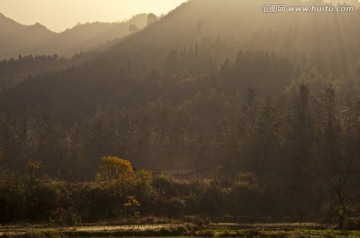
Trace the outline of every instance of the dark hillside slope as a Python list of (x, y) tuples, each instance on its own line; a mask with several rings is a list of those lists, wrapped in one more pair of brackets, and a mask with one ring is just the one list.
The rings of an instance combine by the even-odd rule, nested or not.
[[(246, 91), (247, 87), (259, 88), (270, 95), (279, 94), (292, 84), (299, 76), (316, 68), (326, 77), (330, 74), (334, 74), (341, 78), (360, 56), (358, 44), (360, 40), (360, 30), (356, 27), (360, 21), (359, 13), (336, 14), (330, 13), (315, 14), (301, 13), (265, 14), (261, 12), (261, 6), (264, 1), (238, 0), (194, 0), (184, 4), (159, 21), (119, 43), (106, 53), (100, 55), (98, 59), (83, 66), (30, 78), (1, 96), (0, 110), (20, 114), (27, 112), (37, 116), (52, 113), (61, 117), (63, 121), (71, 122), (73, 120), (81, 121), (93, 113), (97, 104), (135, 109), (161, 96), (177, 104), (191, 97), (198, 91), (204, 89), (200, 79), (205, 79), (207, 87), (230, 94)], [(180, 83), (186, 87), (193, 87), (190, 94), (176, 93), (176, 84)], [(167, 92), (168, 83), (174, 87), (169, 94), (160, 94), (154, 88)], [(212, 78), (224, 81), (215, 83)], [(300, 1), (291, 1), (295, 6)], [(231, 55), (230, 61), (224, 60)], [(239, 51), (246, 52), (238, 55)], [(174, 95), (183, 95), (178, 98)]]
[[(20, 171), (20, 176), (8, 176), (0, 192), (4, 213), (12, 222), (12, 215), (19, 214), (22, 222), (24, 214), (35, 214), (43, 201), (58, 200), (65, 204), (62, 210), (54, 203), (43, 216), (46, 221), (53, 214), (61, 220), (69, 214), (77, 221), (80, 213), (92, 219), (113, 220), (125, 217), (125, 210), (160, 216), (192, 216), (231, 220), (271, 221), (292, 222), (316, 221), (325, 224), (339, 223), (339, 228), (345, 227), (345, 220), (353, 230), (360, 215), (359, 192), (360, 150), (360, 43), (359, 13), (303, 13), (261, 14), (261, 4), (271, 1), (245, 0), (192, 0), (153, 24), (84, 63), (61, 70), (61, 58), (28, 58), (0, 63), (0, 70), (14, 76), (21, 71), (32, 74), (26, 66), (32, 63), (37, 73), (0, 93), (0, 169)], [(130, 161), (143, 182), (133, 182), (133, 174), (118, 172), (105, 181), (109, 170), (119, 166), (101, 162), (102, 156), (117, 156)], [(179, 181), (162, 174), (159, 170), (173, 171), (177, 178), (184, 178), (182, 171), (191, 171), (191, 179), (200, 179), (193, 183)], [(142, 207), (122, 207), (121, 197), (129, 194), (138, 198)], [(56, 189), (40, 168), (51, 177), (60, 179)], [(97, 170), (96, 183), (68, 183), (68, 181), (93, 181)], [(52, 68), (52, 72), (43, 71), (43, 60)], [(287, 4), (300, 4), (299, 0), (282, 0)], [(151, 173), (140, 171), (145, 168), (155, 171), (153, 183)], [(77, 201), (72, 195), (79, 194)], [(11, 210), (20, 207), (15, 213)], [(20, 204), (18, 198), (24, 198)]]
[[(74, 157), (79, 160), (79, 168), (91, 169), (86, 174), (91, 176), (96, 169), (100, 158), (105, 155), (118, 155), (130, 159), (136, 164), (153, 168), (177, 166), (202, 167), (214, 171), (225, 160), (229, 166), (255, 171), (262, 173), (275, 161), (280, 161), (273, 169), (277, 171), (302, 174), (302, 157), (307, 159), (319, 151), (312, 147), (314, 141), (322, 140), (324, 125), (331, 125), (333, 118), (325, 119), (334, 112), (352, 112), (333, 105), (335, 94), (340, 98), (356, 98), (360, 91), (360, 56), (358, 44), (360, 40), (359, 13), (337, 14), (261, 14), (261, 2), (250, 0), (193, 0), (183, 5), (162, 19), (114, 46), (86, 63), (62, 70), (33, 75), (0, 95), (0, 112), (3, 116), (2, 142), (7, 161), (16, 165), (21, 162), (12, 158), (39, 159), (52, 166), (49, 170), (53, 176), (58, 167), (71, 168)], [(27, 149), (21, 155), (17, 146), (12, 146), (10, 138), (16, 128), (22, 136), (22, 122), (30, 121), (29, 135), (35, 131), (40, 141)], [(82, 145), (82, 154), (70, 154), (69, 142)], [(70, 138), (77, 127), (82, 143)], [(299, 153), (295, 148), (307, 147), (306, 153)], [(314, 132), (300, 133), (315, 127), (321, 128)], [(20, 136), (14, 136), (13, 144), (18, 145)], [(316, 125), (302, 124), (304, 116), (308, 124), (316, 121)], [(313, 141), (307, 139), (313, 134), (319, 136)], [(293, 170), (282, 169), (291, 163)], [(87, 165), (81, 165), (80, 161), (86, 161)], [(301, 4), (295, 0), (292, 4)], [(329, 124), (323, 122), (329, 120)]]

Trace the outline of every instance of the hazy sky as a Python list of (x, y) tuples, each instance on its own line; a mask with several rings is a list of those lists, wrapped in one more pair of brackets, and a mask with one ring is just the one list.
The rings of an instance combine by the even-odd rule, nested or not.
[(187, 0), (0, 0), (0, 12), (9, 17), (23, 24), (30, 25), (38, 22), (46, 26), (51, 30), (58, 32), (72, 27), (78, 23), (94, 22), (95, 21), (110, 22), (119, 21), (130, 18), (137, 13), (154, 13), (157, 15), (168, 12)]

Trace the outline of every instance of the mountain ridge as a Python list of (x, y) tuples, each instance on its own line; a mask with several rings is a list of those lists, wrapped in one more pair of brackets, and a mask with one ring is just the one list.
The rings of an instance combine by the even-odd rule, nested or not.
[(0, 18), (0, 38), (2, 41), (0, 44), (0, 59), (14, 58), (20, 55), (43, 54), (50, 55), (57, 54), (63, 56), (72, 56), (75, 52), (88, 51), (96, 49), (110, 41), (119, 39), (131, 33), (129, 30), (130, 25), (135, 24), (139, 30), (143, 28), (147, 25), (147, 14), (144, 13), (135, 15), (130, 19), (126, 21), (110, 23), (97, 22), (81, 24), (75, 26), (60, 33), (56, 33), (50, 30), (45, 26), (39, 23), (31, 25), (23, 25), (8, 17), (1, 13)]

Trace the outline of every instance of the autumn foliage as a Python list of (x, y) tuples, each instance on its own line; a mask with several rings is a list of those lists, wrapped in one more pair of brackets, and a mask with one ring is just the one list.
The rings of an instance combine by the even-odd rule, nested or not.
[(96, 182), (109, 184), (110, 185), (122, 185), (123, 187), (127, 187), (135, 184), (135, 174), (130, 161), (122, 159), (118, 157), (106, 156), (101, 159), (102, 163), (96, 175)]

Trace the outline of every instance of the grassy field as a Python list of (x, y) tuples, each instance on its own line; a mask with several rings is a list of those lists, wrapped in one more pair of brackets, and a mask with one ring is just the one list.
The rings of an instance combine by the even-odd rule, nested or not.
[(295, 238), (306, 237), (360, 237), (360, 231), (339, 231), (326, 229), (316, 224), (310, 223), (299, 223), (247, 224), (225, 223), (213, 223), (202, 226), (189, 223), (183, 224), (167, 224), (145, 225), (90, 225), (84, 226), (62, 227), (38, 226), (31, 225), (15, 226), (0, 226), (0, 237), (26, 238), (77, 237), (179, 237), (183, 236), (192, 237), (279, 237), (291, 237)]

